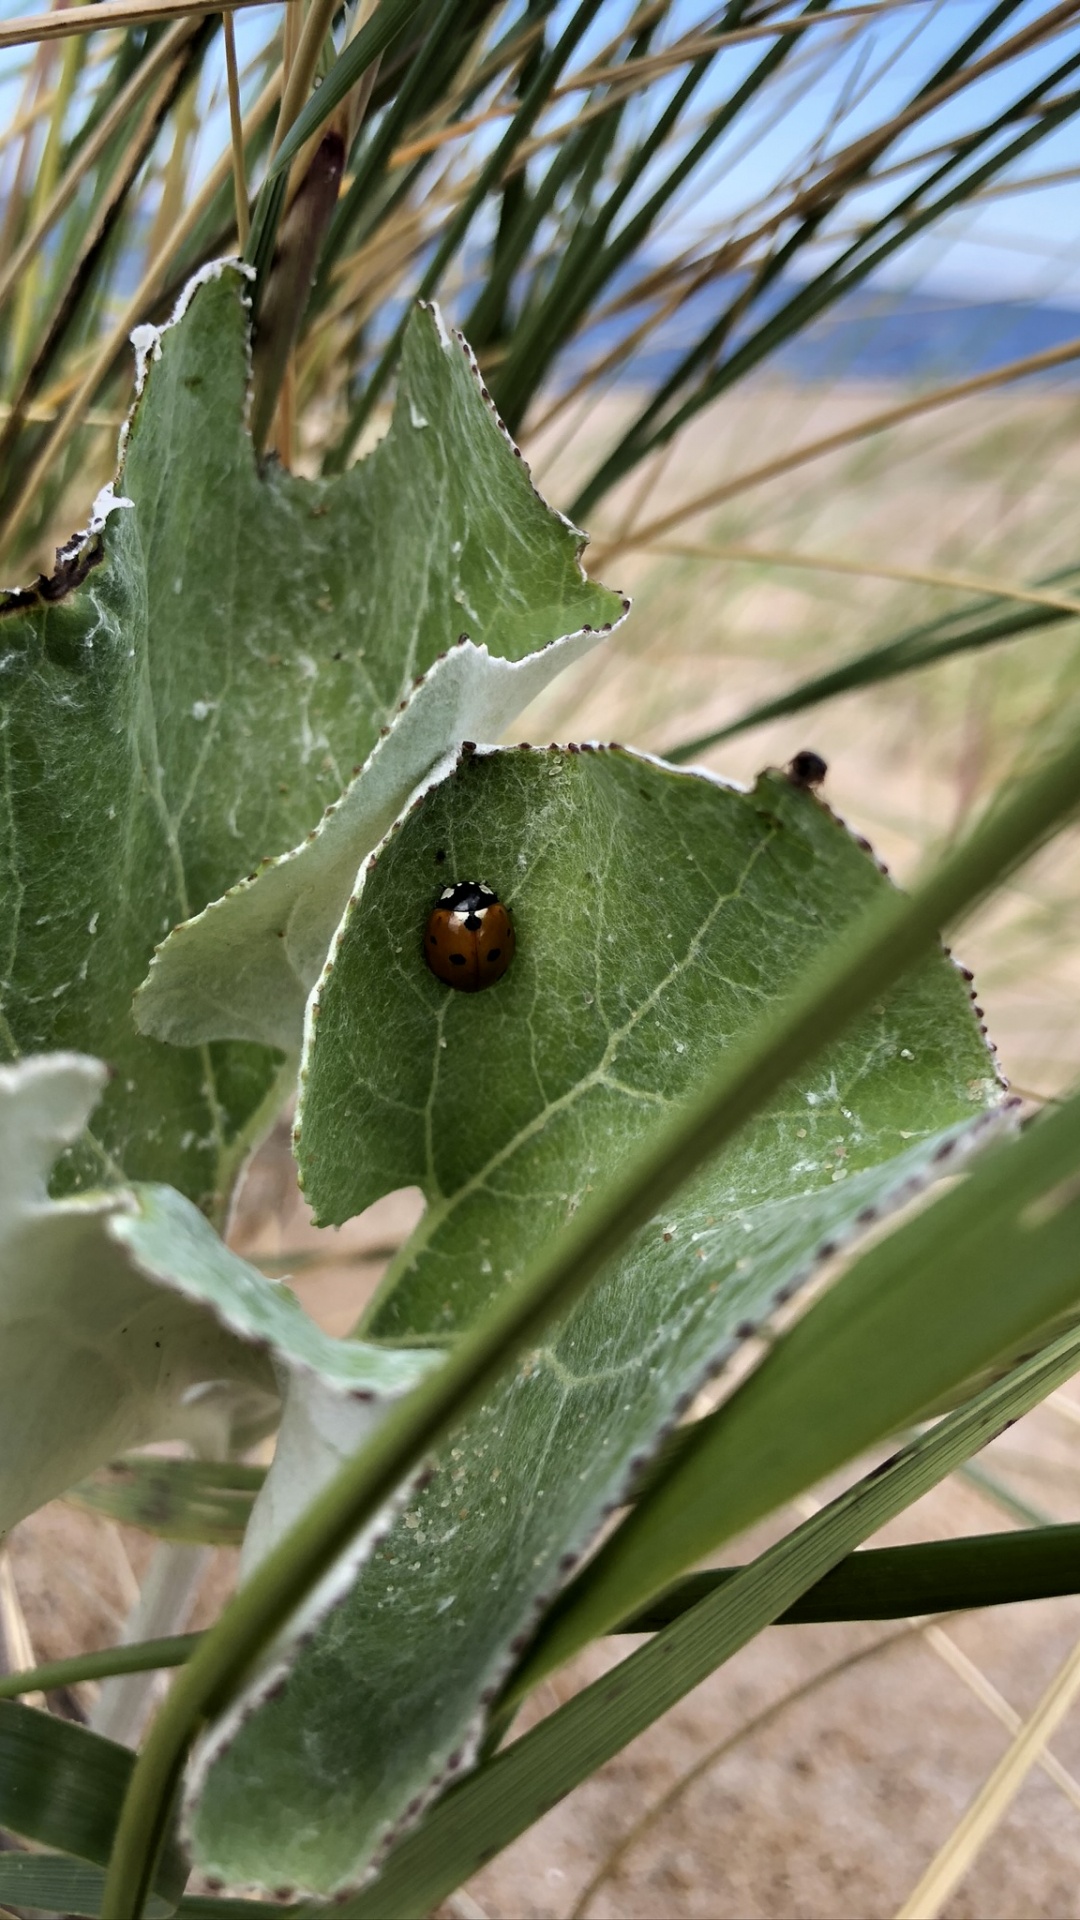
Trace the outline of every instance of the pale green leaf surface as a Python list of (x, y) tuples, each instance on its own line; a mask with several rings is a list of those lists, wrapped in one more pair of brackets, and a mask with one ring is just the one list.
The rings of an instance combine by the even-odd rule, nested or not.
[(169, 1188), (139, 1188), (53, 1200), (47, 1192), (48, 1177), (62, 1148), (79, 1136), (107, 1077), (101, 1064), (78, 1055), (36, 1056), (0, 1071), (0, 1532), (125, 1447), (178, 1437), (210, 1452), (250, 1440), (274, 1420), (280, 1395), (276, 1368), (305, 1384), (317, 1376), (320, 1391), (370, 1422), (387, 1397), (408, 1387), (436, 1357), (420, 1351), (394, 1352), (362, 1342), (338, 1342), (316, 1329), (284, 1286), (267, 1280), (226, 1248), (194, 1205)]
[[(621, 751), (509, 751), (465, 757), (457, 774), (427, 793), (383, 845), (346, 917), (310, 1011), (298, 1152), (307, 1189), (323, 1218), (345, 1219), (391, 1186), (419, 1182), (429, 1209), (368, 1322), (380, 1338), (443, 1338), (470, 1322), (677, 1100), (687, 1096), (835, 932), (888, 882), (828, 809), (772, 774), (749, 795)], [(352, 1882), (439, 1782), (466, 1765), (491, 1695), (536, 1618), (652, 1446), (708, 1374), (833, 1247), (925, 1181), (999, 1091), (963, 978), (939, 950), (687, 1189), (668, 1216), (639, 1235), (609, 1277), (468, 1425), (298, 1661), (286, 1687), (252, 1717), (244, 1700), (215, 1738), (215, 1757), (189, 1817), (199, 1864), (234, 1881), (296, 1884), (324, 1892)], [(421, 951), (426, 916), (445, 878), (484, 878), (514, 910), (519, 952), (505, 978), (478, 996), (451, 993), (426, 971)]]
[[(97, 1053), (116, 1070), (95, 1120), (96, 1141), (67, 1166), (67, 1182), (86, 1186), (117, 1175), (167, 1181), (208, 1206), (219, 1205), (275, 1085), (276, 1055), (248, 1041), (181, 1052), (135, 1033), (130, 1000), (163, 936), (257, 867), (295, 844), (345, 788), (414, 684), (466, 628), (479, 648), (516, 662), (570, 633), (617, 618), (622, 602), (586, 582), (577, 559), (584, 539), (540, 501), (484, 395), (469, 356), (430, 309), (413, 316), (394, 424), (375, 452), (337, 481), (309, 482), (256, 464), (247, 428), (248, 325), (241, 270), (225, 265), (195, 278), (170, 328), (140, 330), (146, 378), (130, 424), (119, 483), (131, 503), (70, 550), (62, 579), (0, 602), (0, 994), (7, 1056), (66, 1046)], [(397, 771), (404, 795), (455, 736), (458, 708), (444, 716), (448, 732), (423, 731), (419, 763)], [(299, 1021), (278, 1023), (270, 1037), (299, 1040)]]

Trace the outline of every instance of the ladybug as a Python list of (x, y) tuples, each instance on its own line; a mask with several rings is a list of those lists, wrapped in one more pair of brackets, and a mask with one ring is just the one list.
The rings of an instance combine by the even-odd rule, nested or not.
[(424, 939), (424, 956), (431, 971), (449, 987), (466, 992), (478, 992), (492, 985), (505, 974), (514, 956), (516, 941), (510, 914), (491, 887), (477, 881), (459, 881), (443, 888), (428, 919)]

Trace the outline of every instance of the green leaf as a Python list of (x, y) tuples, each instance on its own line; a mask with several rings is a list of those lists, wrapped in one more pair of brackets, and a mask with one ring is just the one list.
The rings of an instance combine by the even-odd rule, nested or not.
[[(120, 1807), (134, 1763), (132, 1752), (78, 1725), (16, 1703), (0, 1701), (0, 1826), (30, 1841), (103, 1866), (108, 1861)], [(174, 1844), (169, 1843), (158, 1874), (159, 1890), (179, 1896), (188, 1873)]]
[[(291, 1014), (244, 1027), (235, 1043), (182, 1052), (135, 1033), (130, 1000), (162, 936), (267, 859), (296, 844), (352, 777), (412, 689), (467, 626), (484, 688), (498, 666), (526, 701), (550, 673), (595, 642), (593, 630), (552, 649), (540, 666), (526, 657), (568, 634), (612, 621), (622, 603), (584, 580), (578, 561), (583, 538), (541, 503), (483, 394), (470, 358), (431, 311), (413, 315), (395, 422), (376, 452), (338, 481), (311, 483), (255, 462), (245, 423), (249, 337), (242, 272), (224, 266), (192, 281), (170, 329), (139, 331), (146, 380), (129, 429), (120, 483), (132, 502), (71, 547), (55, 579), (0, 602), (0, 700), (5, 756), (0, 805), (0, 1035), (8, 1055), (69, 1046), (101, 1055), (115, 1070), (88, 1141), (63, 1172), (69, 1185), (99, 1185), (104, 1177), (163, 1179), (219, 1213), (246, 1144), (277, 1096), (278, 1057), (252, 1040), (297, 1044), (303, 998), (276, 921), (270, 933)], [(376, 755), (376, 839), (473, 711), (441, 699), (436, 675)], [(249, 975), (231, 954), (225, 985), (237, 971), (257, 999), (268, 991), (266, 958), (252, 939)], [(335, 837), (329, 827), (307, 862), (286, 862), (299, 884), (295, 920), (308, 921), (305, 874)], [(330, 932), (351, 888), (350, 849), (338, 876)], [(439, 720), (418, 730), (416, 718), (433, 702)]]
[(100, 1064), (74, 1055), (52, 1055), (0, 1069), (0, 1532), (128, 1445), (181, 1438), (208, 1452), (249, 1444), (272, 1424), (280, 1402), (275, 1363), (304, 1396), (317, 1398), (325, 1419), (367, 1432), (389, 1398), (405, 1390), (433, 1364), (438, 1355), (334, 1340), (316, 1328), (284, 1285), (268, 1280), (227, 1248), (195, 1206), (171, 1189), (156, 1186), (52, 1202), (46, 1184), (56, 1156), (82, 1129), (107, 1076)]
[(206, 1721), (242, 1691), (255, 1659), (267, 1650), (362, 1529), (369, 1528), (409, 1475), (485, 1401), (516, 1357), (539, 1345), (676, 1193), (859, 1017), (864, 1016), (937, 945), (939, 928), (951, 924), (1026, 859), (1080, 803), (1080, 735), (1074, 734), (998, 802), (988, 817), (922, 879), (911, 896), (881, 894), (810, 963), (804, 977), (720, 1058), (698, 1097), (679, 1107), (583, 1206), (565, 1231), (539, 1251), (518, 1286), (500, 1292), (474, 1326), (453, 1343), (441, 1365), (388, 1413), (383, 1427), (342, 1468), (241, 1589), (175, 1680), (140, 1754), (121, 1816), (106, 1892), (116, 1910), (138, 1912), (190, 1749)]
[(1075, 1247), (1080, 1204), (1080, 1095), (987, 1154), (967, 1179), (865, 1254), (774, 1347), (760, 1368), (716, 1414), (700, 1424), (667, 1474), (602, 1549), (575, 1592), (567, 1592), (531, 1655), (522, 1684), (644, 1602), (682, 1569), (869, 1445), (981, 1383), (974, 1377), (1042, 1344), (1080, 1309), (1080, 1268)]
[(1080, 1339), (1072, 1333), (945, 1420), (886, 1465), (858, 1483), (739, 1573), (737, 1578), (686, 1614), (515, 1742), (436, 1806), (417, 1831), (404, 1837), (374, 1885), (340, 1907), (343, 1920), (417, 1920), (760, 1632), (838, 1561), (1072, 1375), (1080, 1362)]
[[(368, 1324), (378, 1338), (442, 1338), (471, 1323), (559, 1232), (589, 1188), (602, 1186), (774, 1002), (783, 998), (834, 933), (889, 888), (876, 864), (817, 799), (770, 774), (749, 794), (626, 753), (517, 750), (466, 756), (455, 776), (429, 791), (383, 846), (345, 920), (311, 1011), (298, 1150), (307, 1190), (324, 1218), (344, 1219), (388, 1188), (418, 1181), (429, 1207)], [(960, 973), (932, 950), (901, 987), (750, 1128), (637, 1239), (598, 1289), (472, 1418), (295, 1668), (284, 1692), (251, 1718), (243, 1701), (215, 1736), (192, 1831), (201, 1865), (232, 1880), (279, 1878), (323, 1892), (349, 1882), (416, 1801), (471, 1754), (488, 1700), (529, 1629), (661, 1433), (712, 1371), (837, 1244), (928, 1179), (998, 1090)], [(518, 953), (506, 977), (482, 995), (451, 994), (423, 965), (425, 918), (445, 877), (486, 878), (514, 910)]]
[[(899, 1618), (1010, 1604), (1080, 1591), (1080, 1525), (1056, 1525), (899, 1547), (864, 1550), (841, 1562), (776, 1618), (778, 1623)], [(688, 1575), (657, 1596), (641, 1612), (618, 1622), (615, 1633), (655, 1633), (746, 1570), (742, 1568), (721, 1568)]]
[(95, 1474), (68, 1490), (67, 1502), (168, 1539), (219, 1545), (241, 1545), (257, 1491), (265, 1480), (265, 1469), (233, 1463), (133, 1455), (98, 1469)]

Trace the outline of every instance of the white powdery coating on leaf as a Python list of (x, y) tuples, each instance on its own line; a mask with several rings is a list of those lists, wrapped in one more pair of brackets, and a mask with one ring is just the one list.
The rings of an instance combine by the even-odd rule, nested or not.
[(92, 535), (101, 531), (112, 513), (121, 509), (133, 509), (134, 503), (129, 497), (115, 494), (115, 483), (109, 482), (100, 490), (93, 503), (87, 531)]
[(430, 312), (437, 332), (440, 344), (447, 353), (451, 352), (453, 347), (453, 341), (442, 314), (439, 304), (435, 301), (419, 303)]
[[(135, 354), (135, 388), (136, 396), (140, 395), (144, 386), (149, 362), (160, 357), (160, 342), (162, 329), (150, 323), (143, 323), (133, 329), (129, 338)], [(121, 446), (126, 438), (127, 426), (127, 421), (121, 431)]]
[[(183, 1801), (181, 1832), (186, 1845), (192, 1849), (194, 1817), (213, 1766), (229, 1749), (251, 1716), (286, 1685), (299, 1648), (310, 1640), (335, 1606), (347, 1598), (359, 1571), (392, 1528), (400, 1512), (413, 1495), (424, 1470), (420, 1468), (399, 1487), (312, 1590), (265, 1653), (254, 1677), (196, 1745), (189, 1763)], [(272, 1882), (245, 1882), (245, 1891), (258, 1899), (274, 1896)]]
[[(228, 271), (252, 281), (256, 278), (255, 269), (236, 257), (225, 257), (207, 263), (197, 270), (186, 283), (179, 296), (169, 319), (160, 326), (144, 323), (135, 327), (129, 336), (136, 358), (135, 379), (136, 398), (142, 393), (149, 364), (160, 358), (162, 336), (182, 320), (196, 292), (203, 286), (222, 277)], [(127, 435), (127, 421), (121, 433), (121, 452)]]

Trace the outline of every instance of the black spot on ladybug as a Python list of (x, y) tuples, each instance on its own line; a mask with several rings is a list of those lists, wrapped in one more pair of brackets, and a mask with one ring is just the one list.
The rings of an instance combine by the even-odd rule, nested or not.
[(451, 965), (457, 967), (464, 967), (467, 963), (466, 956), (460, 953), (453, 953), (448, 956)]

